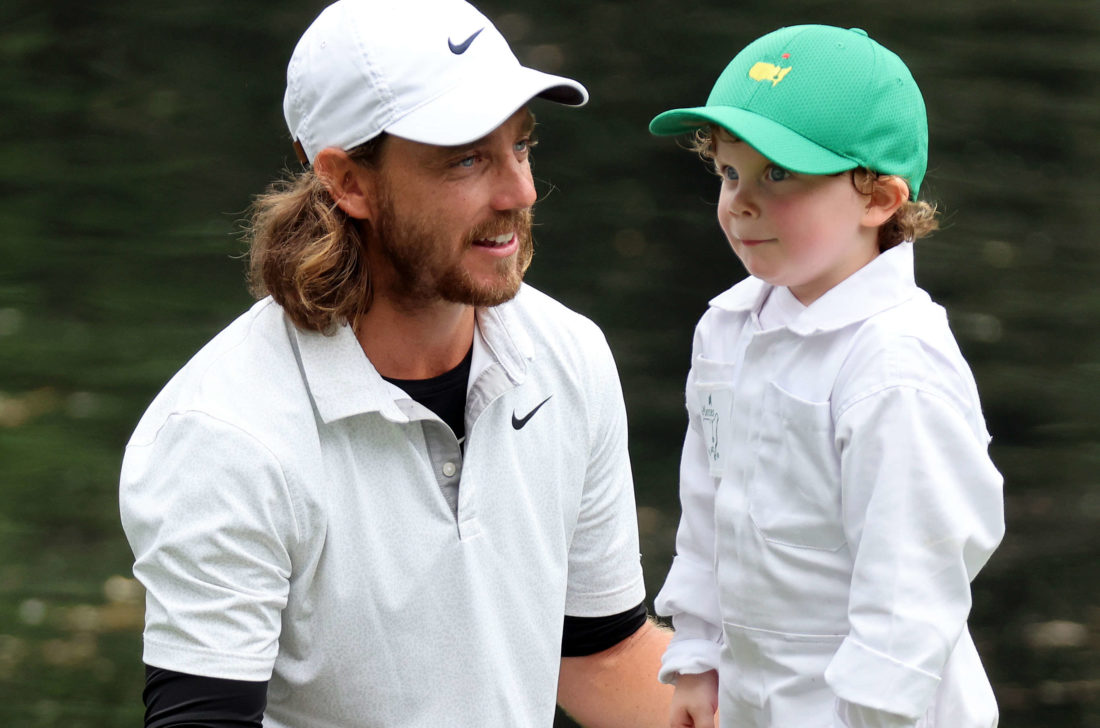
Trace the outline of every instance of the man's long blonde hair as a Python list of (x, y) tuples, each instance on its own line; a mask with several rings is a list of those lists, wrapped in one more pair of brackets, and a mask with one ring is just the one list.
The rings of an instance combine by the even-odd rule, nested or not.
[[(345, 322), (353, 323), (370, 308), (373, 293), (363, 234), (369, 222), (350, 218), (335, 202), (322, 181), (311, 168), (290, 177), (277, 181), (256, 197), (251, 206), (245, 233), (249, 248), (249, 290), (258, 299), (270, 294), (299, 328), (314, 331), (328, 331)], [(386, 137), (384, 133), (347, 152), (354, 162), (370, 167), (376, 165)]]

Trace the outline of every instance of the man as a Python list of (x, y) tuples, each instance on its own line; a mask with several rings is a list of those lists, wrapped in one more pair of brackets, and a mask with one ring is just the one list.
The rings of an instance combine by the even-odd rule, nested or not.
[(669, 693), (655, 678), (668, 635), (646, 619), (621, 389), (607, 344), (594, 324), (520, 282), (531, 257), (533, 118), (526, 106), (536, 96), (578, 107), (588, 99), (580, 83), (521, 67), (492, 23), (462, 0), (341, 0), (325, 10), (301, 38), (289, 65), (284, 111), (305, 172), (258, 199), (252, 216), (252, 288), (265, 297), (200, 351), (169, 383), (144, 415), (127, 448), (121, 475), (121, 517), (135, 555), (135, 573), (148, 590), (145, 641), (147, 726), (387, 727), (550, 726), (556, 699), (585, 726), (665, 725)]

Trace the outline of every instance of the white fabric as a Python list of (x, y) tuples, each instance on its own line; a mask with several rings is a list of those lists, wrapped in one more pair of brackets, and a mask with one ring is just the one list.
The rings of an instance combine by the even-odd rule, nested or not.
[[(148, 664), (187, 673), (254, 681), (270, 680), (266, 728), (549, 726), (553, 723), (563, 615), (602, 616), (623, 612), (644, 600), (623, 402), (614, 362), (598, 327), (526, 285), (514, 301), (478, 312), (474, 380), (468, 394), (465, 453), (446, 424), (377, 375), (348, 326), (329, 336), (298, 331), (271, 300), (261, 301), (210, 342), (165, 387), (140, 422), (124, 454), (120, 492), (123, 524), (135, 555), (135, 574), (148, 589), (144, 657)], [(442, 494), (453, 479), (459, 479), (456, 513)], [(549, 397), (519, 431), (512, 424)]]
[(323, 10), (299, 40), (288, 65), (284, 113), (292, 138), (300, 142), (309, 160), (328, 145), (349, 150), (384, 131), (418, 142), (443, 146), (465, 144), (485, 136), (536, 95), (576, 107), (587, 103), (587, 90), (576, 81), (522, 67), (501, 34), (485, 16), (464, 0), (421, 0), (402, 2), (387, 0), (339, 0)]
[(761, 307), (759, 317), (760, 329), (769, 330), (787, 325), (800, 315), (806, 308), (785, 286), (772, 289)]
[(987, 456), (988, 437), (973, 378), (947, 325), (945, 312), (914, 284), (912, 245), (904, 244), (887, 251), (780, 327), (762, 331), (756, 315), (773, 288), (751, 277), (715, 298), (696, 330), (686, 395), (689, 420), (681, 467), (682, 516), (673, 565), (655, 604), (658, 613), (672, 616), (676, 632), (659, 674), (666, 683), (679, 674), (719, 669), (722, 726), (891, 728), (912, 727), (989, 728), (998, 722), (995, 701), (967, 629), (971, 582), (1003, 536), (1002, 479)]

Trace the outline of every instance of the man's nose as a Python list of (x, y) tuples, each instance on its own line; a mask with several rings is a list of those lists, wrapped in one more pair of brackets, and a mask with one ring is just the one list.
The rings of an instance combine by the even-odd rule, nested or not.
[(534, 206), (537, 196), (529, 163), (525, 160), (510, 158), (502, 164), (498, 172), (491, 205), (494, 209), (503, 211), (507, 210), (524, 209)]

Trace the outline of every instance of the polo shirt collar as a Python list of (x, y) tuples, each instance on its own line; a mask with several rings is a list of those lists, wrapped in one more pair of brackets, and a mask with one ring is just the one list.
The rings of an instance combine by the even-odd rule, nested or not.
[[(518, 316), (517, 303), (513, 300), (496, 306), (480, 308), (476, 311), (478, 328), (489, 354), (494, 361), (501, 366), (513, 385), (518, 385), (525, 380), (528, 361), (534, 358), (534, 344)], [(523, 297), (527, 285), (523, 284), (517, 298)]]
[[(828, 291), (803, 311), (788, 327), (794, 334), (805, 335), (836, 330), (865, 319), (909, 300), (919, 291), (915, 284), (913, 246), (912, 242), (904, 242), (878, 255), (868, 264)], [(749, 277), (711, 300), (710, 306), (726, 311), (758, 314), (773, 287), (757, 278)]]
[(358, 414), (376, 411), (392, 421), (407, 422), (409, 418), (394, 402), (388, 384), (378, 373), (363, 351), (351, 327), (345, 323), (329, 335), (300, 329), (287, 321), (296, 343), (305, 380), (321, 419), (327, 423)]
[[(320, 417), (326, 423), (368, 412), (378, 412), (391, 421), (407, 422), (410, 418), (393, 399), (393, 389), (379, 374), (363, 351), (351, 327), (345, 323), (330, 334), (302, 330), (288, 322), (301, 361), (304, 378)], [(526, 376), (527, 362), (535, 356), (532, 341), (519, 320), (512, 303), (476, 310), (477, 325), (489, 359), (486, 365), (498, 363), (513, 386), (522, 382)]]

